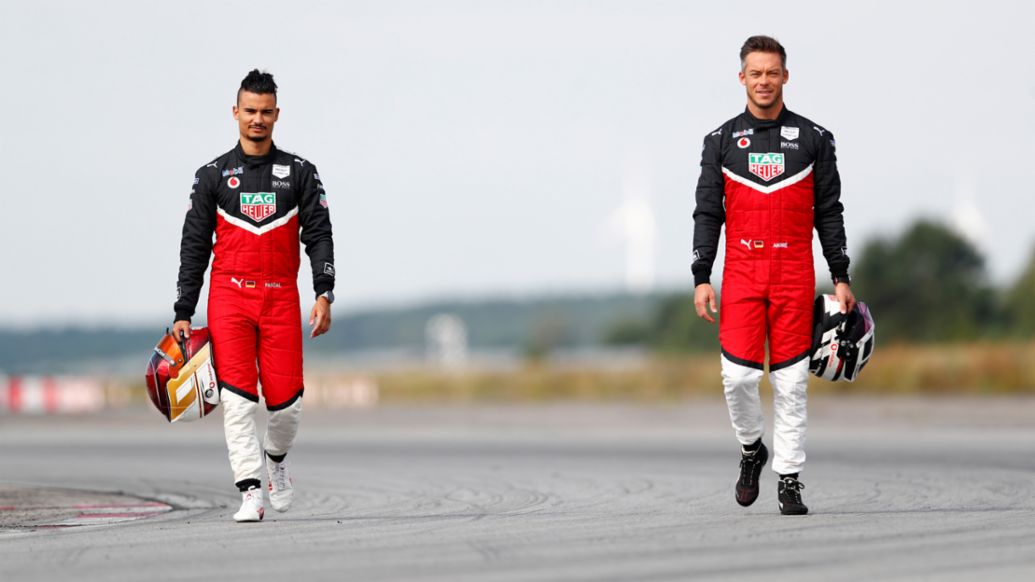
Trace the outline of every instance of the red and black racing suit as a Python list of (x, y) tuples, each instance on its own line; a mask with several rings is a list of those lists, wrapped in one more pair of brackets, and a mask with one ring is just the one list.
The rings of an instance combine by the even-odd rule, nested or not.
[(772, 371), (791, 365), (808, 356), (812, 340), (812, 305), (816, 288), (812, 250), (813, 228), (817, 231), (833, 280), (847, 282), (849, 266), (833, 134), (826, 129), (784, 108), (776, 120), (760, 120), (745, 111), (705, 137), (696, 198), (693, 261), (694, 286), (709, 282), (723, 223), (726, 228), (725, 260), (720, 315), (720, 343), (724, 356), (740, 365), (762, 369), (765, 358), (765, 340), (769, 339), (769, 366)]
[(257, 403), (259, 380), (268, 410), (286, 409), (303, 394), (301, 315), (296, 281), (300, 265), (299, 240), (304, 244), (312, 266), (313, 286), (317, 296), (334, 288), (332, 230), (324, 190), (315, 166), (299, 156), (273, 147), (265, 156), (247, 156), (239, 145), (197, 171), (182, 234), (177, 300), (175, 304), (176, 320), (190, 320), (194, 313), (210, 256), (214, 254), (210, 279), (208, 320), (213, 346), (213, 356), (220, 387)]

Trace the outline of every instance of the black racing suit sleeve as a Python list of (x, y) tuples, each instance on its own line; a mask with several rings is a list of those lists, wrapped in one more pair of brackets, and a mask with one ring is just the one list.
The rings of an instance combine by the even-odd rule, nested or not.
[(847, 241), (843, 218), (844, 208), (840, 200), (841, 185), (836, 163), (835, 142), (833, 134), (828, 132), (820, 137), (815, 164), (814, 213), (815, 226), (833, 281), (848, 281), (849, 257), (847, 253)]
[(692, 269), (695, 286), (710, 282), (710, 278), (717, 251), (722, 226), (726, 218), (724, 204), (724, 180), (722, 174), (722, 152), (721, 133), (717, 132), (705, 137), (702, 154), (701, 171), (696, 190), (696, 205), (693, 214), (694, 223)]
[(180, 266), (177, 287), (177, 298), (174, 307), (176, 321), (183, 320), (190, 321), (194, 314), (203, 284), (204, 274), (210, 262), (216, 218), (215, 179), (211, 171), (203, 167), (197, 171), (188, 209), (182, 231), (180, 253)]
[(335, 283), (334, 255), (332, 229), (325, 191), (315, 166), (309, 165), (309, 170), (303, 174), (302, 193), (299, 205), (299, 215), (301, 230), (300, 238), (310, 259), (314, 290), (317, 297), (325, 292), (333, 290)]

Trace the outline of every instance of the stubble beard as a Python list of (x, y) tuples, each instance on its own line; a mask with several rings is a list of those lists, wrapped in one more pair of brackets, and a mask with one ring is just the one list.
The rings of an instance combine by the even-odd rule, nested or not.
[(764, 104), (758, 101), (753, 95), (749, 93), (749, 98), (754, 106), (763, 111), (771, 111), (778, 107), (782, 102), (782, 90), (777, 89), (773, 91), (772, 99), (768, 104)]
[(248, 134), (244, 137), (250, 141), (256, 143), (261, 143), (271, 139), (271, 133), (267, 133), (267, 134), (260, 136)]

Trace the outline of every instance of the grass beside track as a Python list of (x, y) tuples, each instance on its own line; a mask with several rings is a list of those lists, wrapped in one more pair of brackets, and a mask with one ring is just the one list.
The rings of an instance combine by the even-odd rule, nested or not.
[[(548, 361), (528, 362), (509, 369), (471, 369), (453, 372), (409, 366), (379, 371), (353, 370), (307, 374), (307, 398), (311, 406), (336, 406), (328, 390), (361, 382), (376, 387), (376, 401), (390, 403), (538, 402), (549, 401), (675, 401), (691, 397), (710, 396), (721, 397), (719, 353), (705, 353), (679, 356), (655, 356), (636, 362), (601, 365), (559, 365)], [(810, 377), (811, 394), (842, 395), (1009, 395), (1035, 394), (1035, 341), (939, 345), (881, 345), (857, 381), (833, 383)], [(107, 398), (114, 405), (144, 405), (148, 400), (143, 382), (135, 378), (107, 384)]]
[[(382, 401), (396, 402), (417, 401), (459, 401), (626, 400), (677, 400), (687, 397), (721, 393), (719, 356), (715, 354), (650, 358), (641, 364), (618, 368), (555, 366), (547, 362), (529, 363), (512, 370), (445, 372), (430, 370), (411, 370), (373, 374)], [(972, 395), (989, 394), (1035, 394), (1035, 342), (1003, 343), (881, 346), (856, 382), (829, 382), (811, 378), (810, 391), (817, 394), (874, 394), (897, 395), (934, 394)]]

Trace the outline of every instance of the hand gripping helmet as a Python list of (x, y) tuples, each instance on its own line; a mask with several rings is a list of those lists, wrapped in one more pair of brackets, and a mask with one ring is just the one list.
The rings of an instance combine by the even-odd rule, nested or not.
[(818, 377), (832, 381), (840, 380), (853, 382), (872, 355), (875, 344), (875, 322), (866, 304), (860, 301), (855, 304), (855, 308), (847, 314), (840, 313), (840, 303), (834, 295), (821, 295), (816, 298), (814, 309), (814, 335), (809, 370)]
[(167, 332), (155, 347), (147, 366), (146, 375), (148, 394), (155, 407), (170, 422), (198, 420), (211, 412), (219, 405), (219, 389), (212, 361), (210, 337), (207, 328), (192, 329), (189, 338), (176, 338)]

